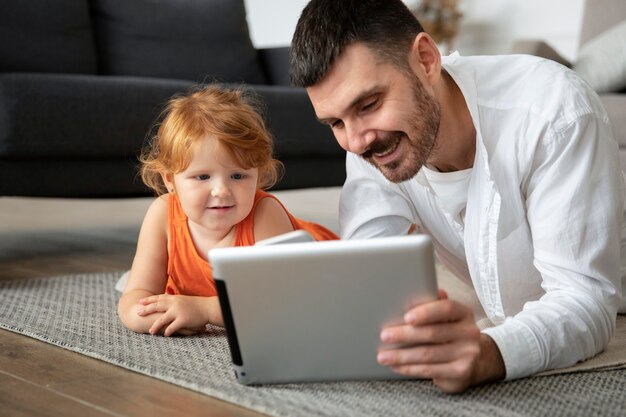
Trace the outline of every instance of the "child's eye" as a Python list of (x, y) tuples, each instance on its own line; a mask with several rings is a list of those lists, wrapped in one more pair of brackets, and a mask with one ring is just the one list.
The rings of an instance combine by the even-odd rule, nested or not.
[(208, 180), (210, 177), (210, 176), (206, 174), (203, 174), (195, 176), (195, 179), (202, 181)]
[(240, 180), (244, 178), (245, 176), (244, 174), (238, 173), (234, 173), (236, 174), (232, 174), (231, 178), (236, 180)]

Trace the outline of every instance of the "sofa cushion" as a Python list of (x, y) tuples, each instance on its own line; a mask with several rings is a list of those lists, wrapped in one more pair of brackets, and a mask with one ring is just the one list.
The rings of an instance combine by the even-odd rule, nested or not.
[(130, 77), (106, 77), (95, 75), (42, 74), (35, 73), (7, 73), (0, 76), (0, 157), (8, 159), (77, 159), (90, 158), (94, 159), (123, 158), (134, 159), (163, 106), (173, 94), (186, 91), (193, 84), (188, 81)]
[[(82, 75), (11, 73), (0, 76), (0, 156), (16, 158), (107, 158), (137, 153), (168, 100), (175, 94), (187, 92), (194, 84), (190, 81), (131, 77), (105, 77), (94, 75)], [(279, 158), (322, 158), (335, 157), (341, 161), (345, 160), (345, 153), (336, 142), (330, 130), (316, 121), (314, 110), (304, 89), (279, 86), (257, 85), (253, 90), (262, 105), (262, 113), (269, 129), (275, 138), (275, 151)]]
[(607, 112), (612, 124), (616, 140), (621, 148), (626, 149), (626, 119), (625, 115), (626, 103), (626, 94), (608, 93), (600, 95), (601, 101)]
[(92, 0), (101, 69), (103, 74), (144, 76), (190, 80), (196, 82), (212, 81), (262, 83), (266, 81), (249, 36), (244, 3), (240, 0), (182, 0), (172, 1), (150, 0)]
[(97, 71), (96, 55), (88, 2), (73, 0), (1, 0), (0, 5), (0, 72), (42, 72), (65, 73), (93, 73)]
[(577, 61), (572, 68), (587, 81), (598, 93), (611, 92), (618, 92), (626, 86), (626, 19), (591, 40), (581, 47)]

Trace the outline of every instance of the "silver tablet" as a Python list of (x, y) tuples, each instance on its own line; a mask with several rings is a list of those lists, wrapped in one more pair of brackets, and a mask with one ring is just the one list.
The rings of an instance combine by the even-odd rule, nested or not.
[(381, 343), (379, 337), (381, 329), (385, 324), (399, 323), (409, 306), (437, 298), (437, 285), (432, 242), (424, 235), (361, 240), (313, 242), (213, 249), (209, 253), (224, 319), (236, 377), (242, 384), (249, 384), (374, 379), (399, 379), (404, 377), (377, 363), (376, 356)]
[(304, 230), (296, 230), (291, 232), (290, 232), (262, 240), (256, 242), (255, 245), (259, 246), (264, 245), (270, 245), (290, 243), (307, 242), (311, 242), (316, 241), (311, 234)]

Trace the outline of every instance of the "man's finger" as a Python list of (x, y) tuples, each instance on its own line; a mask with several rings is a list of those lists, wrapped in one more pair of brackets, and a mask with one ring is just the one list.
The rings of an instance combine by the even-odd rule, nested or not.
[(473, 322), (473, 314), (472, 310), (457, 301), (446, 299), (441, 299), (421, 304), (411, 309), (403, 316), (406, 323), (418, 326), (439, 323), (458, 321), (471, 318)]
[(400, 366), (415, 365), (452, 363), (462, 358), (471, 358), (476, 357), (479, 353), (479, 348), (476, 343), (463, 341), (444, 344), (427, 344), (415, 346), (409, 348), (391, 349), (380, 350), (376, 358), (380, 364), (395, 367)]
[(457, 340), (478, 339), (480, 335), (480, 331), (476, 325), (472, 322), (453, 322), (420, 326), (416, 326), (405, 324), (384, 328), (381, 333), (381, 341), (386, 344), (414, 345), (425, 344), (439, 344)]
[(428, 364), (408, 365), (392, 367), (394, 371), (400, 374), (423, 379), (432, 379), (434, 383), (444, 391), (450, 393), (462, 392), (469, 387), (471, 379), (472, 368), (471, 364), (466, 361), (459, 361), (449, 364)]

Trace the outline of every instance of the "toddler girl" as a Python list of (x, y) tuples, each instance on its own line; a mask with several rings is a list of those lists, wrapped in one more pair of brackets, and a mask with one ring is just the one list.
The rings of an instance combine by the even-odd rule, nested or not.
[(135, 256), (127, 283), (119, 303), (118, 312), (124, 325), (135, 332), (168, 335), (176, 334), (188, 335), (203, 331), (207, 323), (222, 326), (223, 322), (211, 269), (207, 256), (209, 250), (216, 247), (253, 245), (256, 241), (299, 229), (305, 229), (318, 240), (337, 239), (335, 234), (321, 226), (294, 218), (276, 198), (261, 190), (271, 187), (277, 180), (281, 164), (272, 157), (272, 140), (250, 98), (241, 90), (225, 90), (211, 85), (170, 101), (157, 134), (141, 156), (141, 175), (144, 182), (159, 195), (149, 208), (142, 224)]

